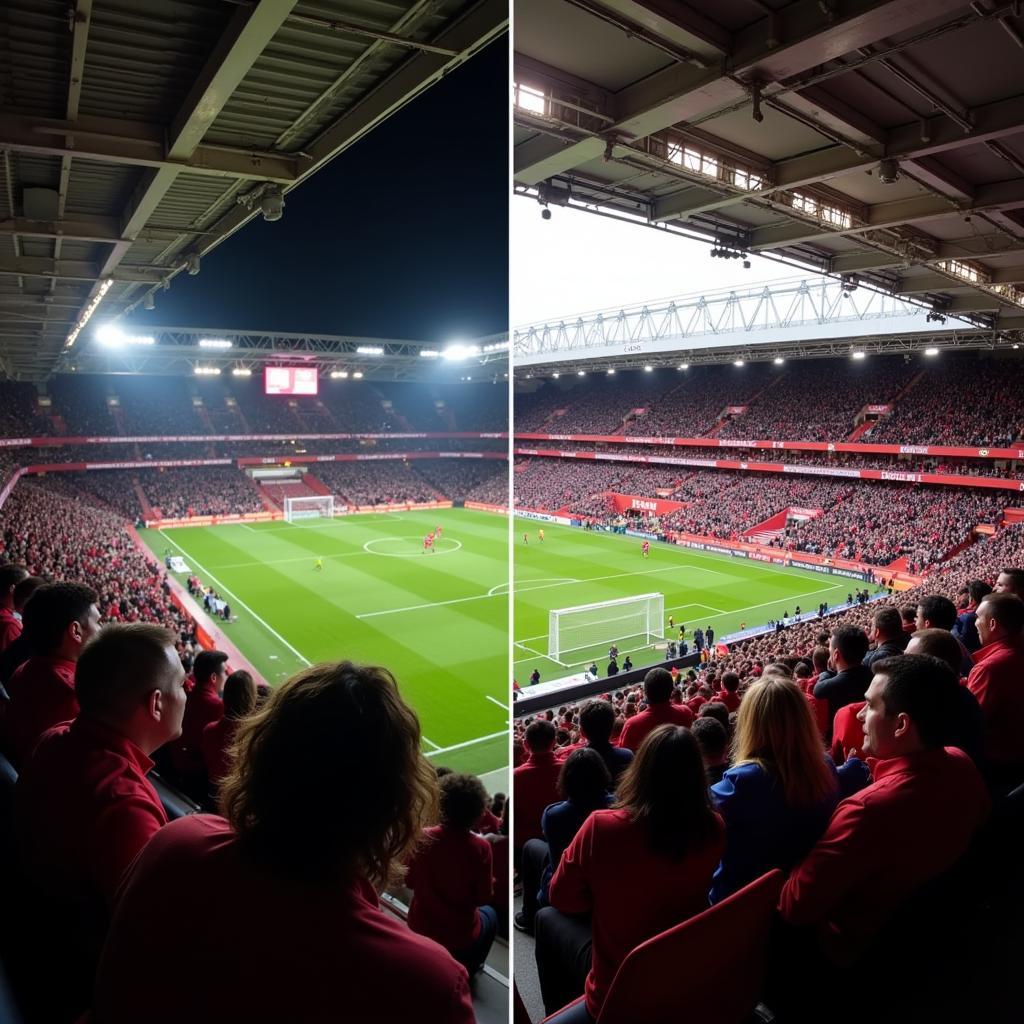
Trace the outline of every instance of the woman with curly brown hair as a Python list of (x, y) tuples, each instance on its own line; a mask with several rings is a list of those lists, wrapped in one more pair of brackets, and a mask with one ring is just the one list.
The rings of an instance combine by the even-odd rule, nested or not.
[[(436, 808), (437, 776), (422, 756), (419, 721), (400, 697), (395, 679), (386, 669), (343, 662), (310, 667), (277, 689), (262, 708), (239, 724), (231, 770), (220, 786), (223, 817), (203, 814), (181, 819), (162, 829), (142, 852), (125, 879), (98, 976), (95, 1012), (103, 1024), (231, 1020), (313, 1022), (345, 1019), (405, 1022), (415, 1017), (460, 1024), (474, 1022), (466, 972), (435, 942), (413, 933), (378, 906), (378, 891), (397, 878)], [(161, 966), (173, 965), (177, 983), (160, 974)]]

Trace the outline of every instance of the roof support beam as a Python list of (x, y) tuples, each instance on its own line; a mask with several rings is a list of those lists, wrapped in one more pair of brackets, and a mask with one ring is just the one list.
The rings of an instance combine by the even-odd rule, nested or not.
[(18, 217), (0, 220), (0, 235), (15, 235), (21, 237), (28, 237), (106, 243), (115, 243), (121, 239), (116, 218), (110, 217), (77, 215), (71, 218), (53, 222), (34, 221), (23, 217)]
[(720, 25), (685, 4), (659, 2), (655, 0), (569, 0), (573, 4), (619, 25), (633, 37), (673, 52), (701, 50), (723, 56), (731, 49), (731, 34)]
[[(728, 69), (695, 67), (691, 64), (675, 64), (620, 92), (616, 98), (616, 122), (609, 134), (640, 139), (677, 124), (721, 109), (747, 96), (746, 87), (735, 79), (745, 76), (767, 83), (791, 78), (815, 66), (962, 8), (959, 0), (935, 0), (909, 3), (898, 0), (848, 0), (839, 12), (815, 0), (799, 0), (763, 19), (734, 36), (732, 52), (724, 59)], [(532, 164), (516, 159), (516, 182), (533, 186), (553, 174), (567, 172), (589, 159), (577, 144), (567, 146), (551, 139), (543, 154)]]
[(930, 219), (958, 211), (967, 212), (1018, 208), (1024, 205), (1024, 180), (1002, 182), (978, 187), (971, 203), (958, 206), (949, 199), (927, 195), (877, 204), (868, 208), (864, 222), (842, 230), (823, 229), (803, 222), (763, 227), (751, 232), (748, 247), (753, 250), (772, 249), (803, 242), (815, 242), (874, 229), (887, 228)]
[(968, 237), (939, 243), (932, 254), (926, 255), (903, 256), (877, 252), (858, 252), (835, 256), (830, 261), (828, 271), (834, 274), (844, 274), (904, 267), (913, 263), (932, 262), (950, 259), (982, 260), (1008, 253), (1024, 252), (1024, 240), (1011, 240), (999, 235), (969, 236)]
[(12, 258), (0, 258), (0, 275), (12, 275), (98, 282), (106, 276), (112, 277), (116, 281), (156, 284), (160, 283), (166, 271), (139, 267), (123, 268), (106, 275), (101, 274), (99, 265), (90, 261), (54, 260), (43, 257), (28, 257)]
[[(959, 282), (954, 276), (932, 273), (924, 276), (904, 279), (896, 290), (896, 294), (919, 294), (938, 291), (947, 291), (955, 287), (974, 288), (976, 283), (965, 281)], [(986, 284), (994, 285), (1011, 284), (1024, 284), (1024, 265), (1004, 267), (992, 272)]]

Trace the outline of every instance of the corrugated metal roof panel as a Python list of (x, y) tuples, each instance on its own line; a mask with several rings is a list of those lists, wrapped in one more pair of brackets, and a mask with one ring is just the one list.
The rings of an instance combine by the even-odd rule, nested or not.
[[(130, 196), (140, 177), (144, 173), (141, 169), (122, 165), (102, 164), (88, 160), (72, 159), (67, 200), (67, 212), (100, 215), (119, 214)], [(55, 158), (58, 173), (60, 160)]]
[(68, 85), (67, 72), (72, 39), (68, 17), (68, 5), (60, 0), (7, 0), (3, 6), (4, 18), (0, 20), (0, 51), (4, 56), (0, 63), (0, 102), (25, 112), (47, 117), (62, 117), (66, 114)]

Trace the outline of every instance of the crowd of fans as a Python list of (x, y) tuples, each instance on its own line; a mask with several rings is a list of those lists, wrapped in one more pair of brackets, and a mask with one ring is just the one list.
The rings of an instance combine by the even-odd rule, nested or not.
[(160, 510), (162, 518), (182, 518), (188, 516), (224, 515), (261, 512), (264, 508), (253, 479), (234, 466), (213, 466), (209, 467), (185, 467), (172, 470), (149, 469), (138, 472), (137, 478), (151, 507)]
[(451, 500), (471, 500), (507, 506), (508, 502), (508, 462), (502, 459), (423, 459), (414, 462), (416, 473), (438, 492)]
[[(765, 996), (772, 1010), (795, 1020), (820, 1019), (821, 1004), (897, 944), (904, 958), (890, 989), (905, 1007), (887, 1020), (920, 1019), (930, 986), (904, 968), (931, 964), (942, 942), (928, 930), (947, 927), (978, 893), (976, 871), (984, 871), (989, 893), (1000, 891), (998, 829), (1015, 807), (1004, 796), (1024, 779), (1024, 527), (1016, 525), (969, 549), (914, 590), (744, 641), (688, 670), (655, 668), (640, 683), (516, 719), (514, 726), (516, 851), (523, 900), (515, 925), (534, 935), (537, 975), (548, 1013), (586, 997), (554, 1018), (561, 1023), (596, 1019), (618, 965), (637, 944), (723, 900), (773, 869), (785, 874)], [(935, 1002), (928, 1019), (945, 1019), (946, 1006)], [(667, 845), (673, 824), (686, 843)], [(644, 879), (644, 886), (623, 885), (623, 877)], [(718, 828), (703, 824), (710, 809)], [(975, 931), (973, 942), (995, 938)], [(992, 807), (999, 819), (985, 826)], [(983, 858), (969, 868), (965, 856)]]
[(317, 466), (316, 475), (343, 503), (358, 506), (429, 502), (443, 499), (441, 495), (422, 477), (416, 471), (412, 463), (393, 461), (389, 462), (327, 463)]
[[(314, 666), (272, 692), (245, 671), (228, 672), (228, 654), (198, 648), (193, 621), (172, 604), (163, 571), (136, 546), (122, 517), (62, 477), (18, 484), (4, 506), (0, 538), (0, 750), (19, 775), (4, 830), (4, 921), (0, 949), (7, 977), (28, 1024), (72, 1024), (90, 1008), (107, 1024), (208, 1018), (211, 1012), (226, 1018), (326, 1020), (343, 1011), (358, 1020), (380, 1015), (380, 994), (400, 971), (402, 990), (389, 996), (388, 1014), (473, 1024), (470, 982), (508, 918), (509, 818), (500, 793), (491, 802), (478, 779), (436, 768), (424, 758), (419, 724), (387, 670), (343, 662)], [(167, 986), (155, 1004), (146, 970), (171, 942), (189, 984)], [(386, 888), (411, 898), (408, 926), (379, 907), (378, 893)], [(184, 798), (168, 795), (168, 780), (209, 813), (175, 818)], [(264, 955), (286, 934), (295, 938), (276, 953), (269, 984)], [(51, 953), (57, 935), (62, 953), (60, 984), (54, 984)], [(226, 964), (224, 971), (207, 971), (212, 957)], [(374, 785), (350, 785), (363, 772)]]

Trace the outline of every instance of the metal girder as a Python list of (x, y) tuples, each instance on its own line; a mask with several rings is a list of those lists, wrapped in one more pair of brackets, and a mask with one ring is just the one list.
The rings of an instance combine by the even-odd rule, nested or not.
[(748, 247), (752, 250), (772, 249), (802, 242), (815, 242), (875, 229), (892, 227), (951, 214), (1015, 208), (1024, 205), (1024, 180), (1012, 180), (977, 187), (973, 201), (959, 206), (947, 198), (924, 195), (878, 204), (867, 208), (867, 214), (863, 221), (843, 229), (820, 228), (804, 222), (767, 226), (750, 232)]
[(853, 253), (834, 256), (830, 261), (828, 269), (832, 274), (849, 274), (864, 271), (903, 267), (912, 263), (923, 263), (951, 259), (981, 260), (1007, 253), (1024, 252), (1024, 240), (1013, 240), (1000, 235), (974, 236), (939, 243), (930, 254), (909, 254), (902, 256), (885, 253)]
[[(745, 75), (764, 83), (786, 79), (883, 38), (911, 29), (922, 22), (961, 10), (959, 0), (932, 0), (928, 3), (909, 3), (898, 0), (851, 0), (839, 11), (816, 0), (798, 0), (735, 34), (731, 53), (725, 58), (726, 68), (704, 69), (677, 63), (618, 93), (615, 105), (616, 122), (609, 133), (640, 139), (676, 124), (715, 112), (745, 97), (747, 87), (736, 79)], [(516, 160), (516, 182), (533, 186), (553, 174), (563, 173), (591, 159), (575, 145), (565, 146), (551, 139), (532, 164)]]
[(120, 240), (117, 218), (94, 215), (76, 215), (70, 218), (54, 222), (37, 221), (22, 217), (15, 217), (0, 221), (0, 235), (16, 235), (22, 237), (61, 239), (105, 243), (113, 243)]
[(221, 146), (198, 146), (188, 159), (172, 159), (168, 157), (165, 126), (104, 117), (84, 116), (71, 120), (37, 118), (8, 111), (0, 114), (0, 149), (41, 155), (88, 159), (96, 162), (166, 169), (219, 178), (238, 178), (287, 184), (297, 179), (302, 157)]
[(115, 281), (157, 284), (161, 282), (167, 271), (139, 267), (123, 268), (106, 275), (102, 274), (100, 266), (94, 262), (67, 260), (55, 260), (43, 257), (34, 257), (6, 258), (0, 257), (0, 275), (53, 278), (99, 282), (106, 276), (112, 276)]
[(722, 57), (730, 51), (732, 41), (730, 33), (717, 23), (685, 4), (666, 4), (642, 0), (569, 0), (573, 5), (614, 22), (631, 36), (672, 51), (694, 51), (694, 39)]
[[(445, 58), (434, 52), (420, 52), (407, 59), (392, 76), (322, 133), (305, 151), (309, 158), (303, 165), (299, 178), (290, 184), (289, 189), (308, 177), (438, 80), (506, 31), (508, 22), (508, 0), (483, 0), (432, 41), (438, 47), (458, 52), (458, 57)], [(258, 210), (238, 205), (206, 230), (215, 238), (200, 250), (204, 255), (258, 215)]]
[[(948, 275), (931, 273), (924, 276), (904, 279), (896, 289), (896, 294), (919, 294), (947, 290), (958, 287), (975, 288), (977, 283), (965, 281), (960, 282)], [(986, 284), (993, 285), (1024, 283), (1024, 265), (1009, 267), (1003, 267), (992, 272)]]

